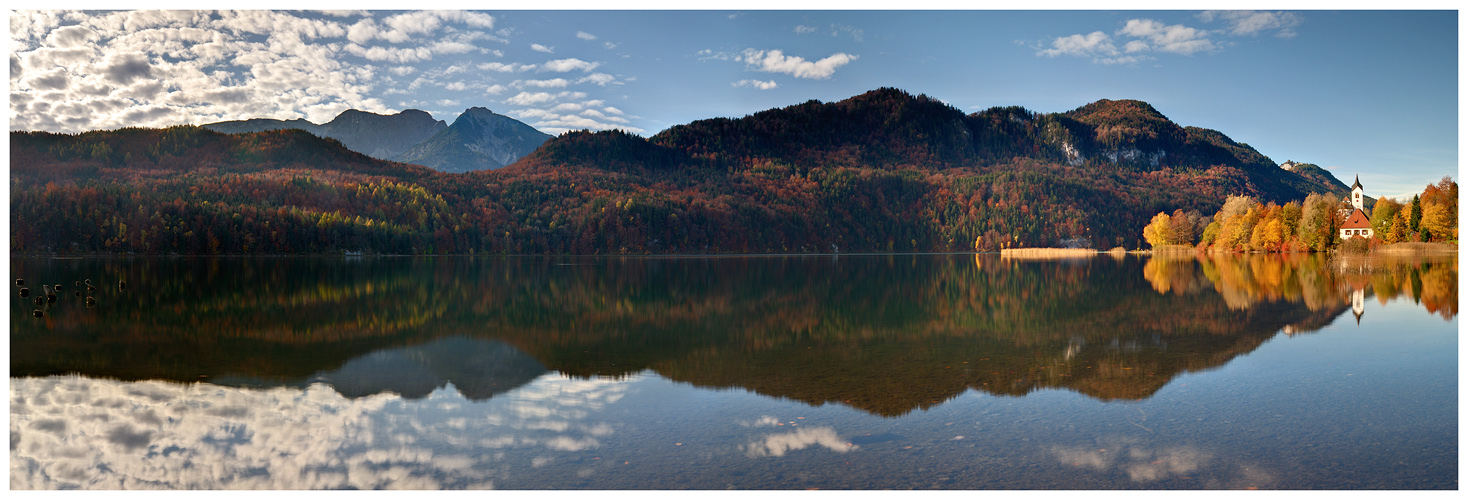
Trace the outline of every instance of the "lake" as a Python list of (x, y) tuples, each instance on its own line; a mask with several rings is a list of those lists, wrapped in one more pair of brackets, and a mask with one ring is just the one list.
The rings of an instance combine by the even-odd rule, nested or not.
[[(1437, 258), (1331, 258), (1323, 255), (1113, 256), (1064, 260), (1013, 260), (991, 254), (683, 257), (407, 257), (11, 258), (10, 277), (25, 279), (30, 298), (10, 284), (11, 489), (1135, 489), (1458, 489), (1457, 255)], [(61, 285), (54, 302), (33, 303), (43, 284)]]

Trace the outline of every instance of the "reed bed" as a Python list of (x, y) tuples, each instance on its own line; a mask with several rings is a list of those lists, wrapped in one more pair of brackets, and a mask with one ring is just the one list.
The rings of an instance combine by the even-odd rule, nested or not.
[(1000, 253), (1002, 259), (1027, 260), (1077, 259), (1094, 257), (1098, 255), (1098, 251), (1094, 249), (1050, 248), (1017, 248), (1015, 249), (1003, 249)]
[(1408, 242), (1402, 242), (1383, 246), (1374, 250), (1375, 253), (1408, 255), (1413, 254), (1457, 253), (1457, 245), (1444, 243)]
[(1156, 254), (1192, 254), (1199, 253), (1195, 246), (1188, 245), (1162, 245), (1154, 247), (1150, 252)]

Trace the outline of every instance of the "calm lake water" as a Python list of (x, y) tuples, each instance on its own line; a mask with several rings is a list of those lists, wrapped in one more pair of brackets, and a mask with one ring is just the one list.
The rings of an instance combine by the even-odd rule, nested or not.
[[(11, 259), (10, 277), (26, 279), (30, 299), (10, 284), (10, 460), (12, 489), (461, 489), (1458, 489), (1457, 258), (1330, 260), (1318, 255), (1119, 257), (1025, 262), (972, 254), (628, 258), (552, 257)], [(56, 301), (35, 305), (42, 283), (61, 285)]]

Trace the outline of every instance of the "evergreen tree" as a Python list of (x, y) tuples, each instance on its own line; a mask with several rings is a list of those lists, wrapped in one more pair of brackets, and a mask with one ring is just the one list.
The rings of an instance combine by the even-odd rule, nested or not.
[(1411, 207), (1409, 214), (1409, 224), (1408, 229), (1411, 231), (1418, 231), (1422, 214), (1422, 206), (1419, 195), (1414, 195), (1412, 200)]

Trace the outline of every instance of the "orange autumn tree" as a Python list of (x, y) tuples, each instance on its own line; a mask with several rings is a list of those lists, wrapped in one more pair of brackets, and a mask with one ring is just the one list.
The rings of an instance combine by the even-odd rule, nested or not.
[(1421, 241), (1455, 241), (1457, 229), (1457, 184), (1453, 182), (1450, 176), (1445, 176), (1440, 182), (1434, 185), (1428, 185), (1420, 197), (1421, 209), (1421, 218), (1418, 224)]

